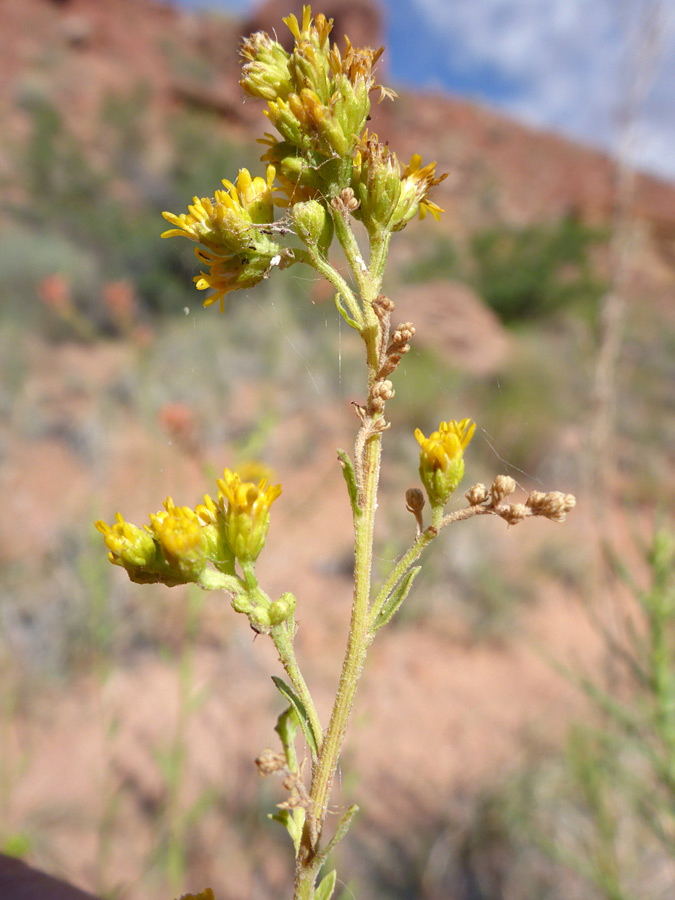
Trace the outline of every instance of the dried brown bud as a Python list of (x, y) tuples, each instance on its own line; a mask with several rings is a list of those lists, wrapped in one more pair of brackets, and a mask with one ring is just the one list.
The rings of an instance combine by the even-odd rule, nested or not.
[(561, 522), (565, 520), (567, 512), (574, 508), (576, 504), (576, 498), (571, 494), (564, 494), (558, 491), (545, 493), (536, 491), (530, 493), (527, 501), (527, 505), (532, 511), (532, 515), (540, 515), (555, 521)]
[(281, 753), (276, 752), (269, 748), (265, 748), (255, 760), (255, 764), (260, 775), (264, 777), (277, 772), (287, 769), (287, 762), (285, 756)]
[(538, 514), (544, 506), (548, 495), (544, 492), (538, 491), (531, 491), (526, 502), (528, 507), (532, 509), (534, 513)]
[(412, 322), (406, 322), (400, 324), (391, 336), (391, 342), (387, 352), (389, 352), (400, 344), (407, 344), (414, 335), (416, 331), (415, 327)]
[(500, 515), (511, 525), (517, 524), (532, 514), (525, 504), (517, 503), (505, 507), (503, 511), (500, 511)]
[(373, 396), (381, 397), (384, 401), (392, 399), (395, 393), (392, 382), (388, 380), (384, 380), (374, 384), (372, 391)]
[(392, 383), (386, 379), (375, 383), (371, 389), (370, 408), (371, 412), (381, 412), (384, 408), (386, 401), (392, 399), (395, 393)]
[(465, 496), (471, 507), (472, 506), (476, 506), (485, 502), (489, 496), (489, 492), (486, 486), (480, 482), (472, 486), (469, 490), (465, 492)]
[(414, 515), (416, 523), (417, 535), (421, 534), (424, 527), (422, 512), (425, 504), (425, 497), (423, 492), (418, 488), (409, 488), (406, 492), (406, 509)]
[(492, 505), (497, 507), (507, 496), (515, 492), (516, 486), (515, 480), (512, 477), (504, 475), (498, 475), (493, 482), (491, 489)]
[(340, 195), (333, 198), (331, 205), (344, 216), (358, 209), (360, 204), (356, 197), (352, 188), (350, 186), (343, 189)]
[(372, 305), (374, 309), (380, 309), (386, 312), (391, 313), (395, 308), (395, 304), (393, 300), (384, 295), (380, 294), (373, 303)]
[(405, 496), (406, 500), (406, 507), (411, 513), (416, 514), (422, 511), (425, 504), (425, 499), (424, 494), (420, 488), (409, 488), (406, 492)]

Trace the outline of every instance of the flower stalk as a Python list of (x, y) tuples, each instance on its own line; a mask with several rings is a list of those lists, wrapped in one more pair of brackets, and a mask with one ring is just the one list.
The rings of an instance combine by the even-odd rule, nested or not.
[[(333, 785), (367, 651), (377, 632), (391, 620), (406, 598), (420, 569), (416, 564), (426, 548), (449, 524), (482, 515), (497, 515), (512, 525), (535, 515), (562, 522), (575, 501), (571, 494), (532, 492), (524, 503), (511, 503), (515, 481), (498, 475), (490, 489), (478, 483), (465, 493), (467, 507), (447, 514), (444, 509), (464, 476), (464, 455), (476, 428), (470, 419), (444, 421), (428, 438), (418, 429), (414, 432), (420, 446), (419, 478), (430, 504), (431, 522), (424, 525), (425, 493), (417, 486), (406, 491), (406, 505), (415, 518), (415, 537), (377, 591), (373, 587), (373, 557), (383, 436), (389, 426), (384, 413), (395, 392), (392, 379), (416, 332), (411, 321), (390, 327), (395, 303), (381, 293), (391, 237), (418, 216), (438, 218), (442, 210), (428, 195), (446, 176), (436, 176), (435, 162), (423, 166), (417, 153), (403, 168), (394, 153), (366, 130), (372, 90), (392, 99), (395, 93), (375, 83), (374, 69), (383, 49), (354, 48), (348, 38), (343, 52), (330, 42), (332, 21), (304, 6), (302, 21), (291, 15), (284, 19), (295, 41), (291, 53), (264, 32), (243, 41), (242, 89), (267, 103), (266, 116), (279, 135), (265, 134), (265, 178), (243, 169), (210, 198), (194, 197), (185, 214), (163, 213), (173, 227), (161, 236), (186, 238), (196, 243), (195, 254), (204, 268), (194, 280), (198, 290), (212, 290), (203, 306), (217, 303), (223, 313), (230, 294), (256, 285), (277, 270), (305, 263), (335, 288), (337, 310), (363, 340), (365, 353), (364, 401), (353, 405), (359, 421), (352, 456), (338, 450), (353, 516), (354, 540), (354, 580), (350, 626), (329, 724), (323, 730), (310, 690), (294, 652), (296, 598), (289, 592), (273, 600), (259, 583), (255, 567), (267, 541), (272, 505), (281, 494), (281, 486), (249, 481), (228, 468), (217, 482), (218, 494), (195, 507), (175, 506), (171, 497), (142, 529), (117, 515), (115, 523), (96, 522), (113, 564), (124, 568), (133, 582), (172, 585), (194, 583), (206, 590), (228, 592), (234, 610), (246, 616), (253, 631), (271, 638), (289, 684), (274, 674), (272, 678), (287, 705), (276, 727), (282, 752), (267, 749), (255, 760), (260, 774), (281, 773), (287, 795), (272, 818), (286, 827), (296, 853), (293, 900), (330, 900), (337, 878), (333, 870), (316, 883), (326, 858), (347, 831), (357, 807), (345, 809), (332, 836), (326, 833), (326, 819)], [(294, 741), (301, 730), (311, 754), (311, 774), (307, 785)], [(350, 274), (346, 279), (328, 259), (333, 237), (343, 252)], [(367, 237), (367, 260), (363, 256), (352, 223), (359, 220)], [(275, 206), (284, 209), (283, 219), (275, 220)], [(209, 890), (196, 897), (214, 898)]]

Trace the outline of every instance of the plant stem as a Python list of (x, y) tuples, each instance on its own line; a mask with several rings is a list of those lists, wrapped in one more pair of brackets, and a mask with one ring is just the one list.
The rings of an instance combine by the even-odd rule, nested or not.
[(355, 537), (355, 575), (354, 598), (348, 643), (336, 697), (329, 725), (325, 737), (324, 745), (312, 784), (311, 792), (314, 808), (310, 814), (314, 821), (317, 835), (321, 829), (325, 815), (330, 791), (353, 703), (354, 695), (370, 639), (368, 624), (368, 611), (376, 494), (379, 475), (380, 451), (381, 442), (380, 435), (375, 435), (366, 443), (364, 473), (364, 513), (357, 521)]
[[(292, 618), (271, 630), (271, 636), (278, 653), (281, 662), (297, 694), (304, 706), (317, 743), (317, 747), (320, 753), (323, 742), (323, 730), (309, 690), (295, 658), (293, 647), (293, 637), (294, 623)], [(313, 765), (318, 761), (313, 758)]]
[(482, 506), (472, 506), (458, 510), (443, 517), (442, 510), (432, 516), (432, 526), (420, 534), (411, 546), (398, 561), (380, 590), (373, 602), (369, 617), (370, 628), (374, 625), (381, 610), (389, 596), (399, 582), (421, 555), (431, 541), (435, 539), (440, 532), (451, 523), (464, 520), (479, 515), (495, 515), (495, 511), (491, 508)]
[(360, 327), (363, 321), (363, 317), (358, 303), (353, 292), (345, 280), (335, 268), (323, 258), (316, 248), (309, 247), (307, 251), (296, 250), (296, 257), (312, 267), (331, 284), (343, 299), (353, 319)]
[[(354, 513), (355, 551), (353, 605), (347, 646), (335, 700), (319, 758), (313, 770), (310, 792), (311, 803), (297, 857), (294, 900), (312, 900), (316, 878), (324, 857), (320, 850), (320, 843), (332, 787), (353, 704), (358, 683), (372, 635), (369, 616), (374, 530), (381, 457), (381, 431), (373, 427), (374, 420), (382, 416), (381, 412), (364, 421), (356, 439), (355, 459), (359, 474), (359, 514)], [(381, 363), (379, 356), (380, 326), (372, 306), (380, 291), (388, 245), (388, 237), (371, 242), (371, 268), (367, 271), (346, 217), (337, 212), (334, 216), (335, 229), (361, 293), (361, 335), (366, 346), (369, 398)]]
[(312, 807), (308, 812), (306, 827), (297, 862), (294, 900), (310, 900), (314, 895), (314, 885), (321, 859), (317, 860), (318, 846), (328, 806), (328, 802), (360, 675), (371, 638), (368, 619), (375, 511), (380, 462), (381, 434), (374, 434), (365, 444), (363, 499), (363, 514), (355, 519), (355, 576), (354, 597), (348, 642), (334, 705), (318, 762), (314, 769), (310, 792)]

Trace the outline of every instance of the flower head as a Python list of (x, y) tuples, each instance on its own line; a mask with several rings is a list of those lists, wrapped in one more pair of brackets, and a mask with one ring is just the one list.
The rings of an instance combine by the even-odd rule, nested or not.
[(288, 63), (290, 56), (278, 41), (274, 41), (266, 32), (257, 32), (242, 41), (240, 52), (246, 62), (243, 67), (240, 83), (245, 92), (252, 96), (268, 100), (272, 100), (280, 97), (285, 98), (292, 88)]
[(352, 173), (352, 187), (359, 202), (359, 208), (353, 215), (361, 220), (369, 231), (388, 228), (397, 209), (401, 192), (401, 179), (400, 166), (396, 156), (387, 145), (379, 142), (377, 134), (369, 134), (366, 130), (361, 139), (354, 157), (354, 163)]
[(257, 485), (251, 482), (242, 482), (238, 474), (225, 468), (222, 480), (218, 479), (217, 484), (227, 504), (224, 516), (227, 541), (232, 552), (239, 561), (245, 563), (255, 561), (263, 547), (269, 526), (270, 516), (269, 512), (271, 505), (281, 493), (281, 485), (267, 486), (265, 477)]
[(112, 564), (121, 566), (125, 569), (131, 581), (138, 583), (163, 583), (170, 586), (182, 583), (186, 580), (168, 566), (163, 556), (161, 548), (155, 537), (147, 528), (143, 529), (125, 521), (120, 513), (116, 513), (116, 523), (111, 526), (100, 520), (95, 523), (95, 527), (103, 535), (104, 541), (109, 551), (109, 560)]
[(421, 157), (415, 153), (411, 158), (410, 162), (404, 169), (401, 178), (401, 189), (399, 202), (392, 221), (393, 230), (400, 230), (419, 212), (420, 219), (424, 219), (428, 211), (437, 221), (444, 210), (435, 203), (429, 199), (429, 191), (447, 177), (447, 173), (443, 173), (439, 177), (435, 176), (436, 161), (421, 167)]
[(109, 551), (109, 560), (114, 564), (129, 569), (133, 569), (151, 565), (156, 559), (156, 545), (152, 537), (145, 530), (125, 521), (118, 511), (115, 523), (111, 526), (100, 520), (95, 523), (95, 527), (103, 536), (105, 544)]
[(280, 247), (269, 234), (274, 219), (272, 186), (275, 178), (275, 167), (269, 165), (265, 177), (252, 177), (247, 169), (241, 169), (235, 183), (223, 179), (225, 189), (216, 191), (213, 199), (195, 197), (186, 214), (163, 213), (164, 218), (176, 227), (164, 232), (161, 237), (183, 236), (200, 244), (195, 253), (199, 261), (209, 268), (203, 271), (193, 279), (198, 290), (212, 289), (216, 292), (204, 301), (204, 307), (219, 301), (222, 312), (224, 295), (232, 291), (254, 286), (267, 277), (275, 266), (284, 267), (293, 261), (292, 251)]
[(200, 521), (195, 511), (186, 506), (176, 507), (169, 496), (164, 505), (164, 510), (150, 516), (151, 525), (149, 530), (158, 542), (167, 565), (186, 581), (194, 581), (206, 566), (206, 543)]
[(224, 497), (220, 494), (216, 503), (209, 495), (204, 495), (204, 503), (198, 505), (195, 509), (196, 515), (202, 527), (202, 531), (206, 545), (206, 553), (209, 560), (218, 570), (227, 574), (233, 575), (235, 571), (235, 563), (234, 556), (227, 540), (225, 522)]
[(421, 447), (419, 473), (432, 507), (444, 506), (463, 478), (464, 472), (463, 453), (470, 442), (475, 431), (475, 423), (467, 418), (460, 421), (454, 420), (440, 423), (439, 429), (426, 438), (419, 428), (415, 430), (415, 436)]
[(222, 182), (226, 190), (217, 190), (213, 199), (194, 197), (187, 214), (176, 215), (166, 211), (162, 214), (165, 219), (177, 227), (163, 232), (162, 237), (183, 236), (218, 251), (226, 250), (231, 252), (243, 249), (255, 231), (250, 224), (267, 224), (273, 221), (273, 210), (272, 187), (275, 175), (274, 167), (268, 165), (265, 178), (258, 176), (253, 179), (247, 169), (240, 169), (235, 184), (224, 178)]

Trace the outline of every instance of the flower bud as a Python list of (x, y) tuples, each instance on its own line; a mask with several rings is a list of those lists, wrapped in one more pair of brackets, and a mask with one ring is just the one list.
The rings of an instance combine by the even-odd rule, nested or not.
[(269, 608), (269, 616), (271, 624), (274, 626), (281, 624), (288, 619), (294, 612), (296, 604), (296, 599), (292, 593), (288, 592), (282, 595), (278, 600), (273, 602)]
[(248, 482), (242, 483), (238, 474), (225, 469), (223, 478), (217, 481), (218, 486), (228, 503), (224, 516), (225, 520), (225, 533), (228, 545), (236, 558), (242, 563), (254, 563), (263, 548), (269, 525), (270, 518), (269, 511), (271, 505), (281, 493), (281, 485), (267, 486), (264, 477), (257, 485)]
[(116, 515), (116, 522), (112, 527), (99, 519), (95, 524), (96, 529), (103, 535), (105, 544), (110, 552), (109, 557), (111, 562), (126, 568), (149, 566), (155, 561), (157, 548), (152, 536), (145, 530), (125, 521), (119, 511)]
[(400, 168), (396, 157), (387, 146), (379, 143), (376, 133), (369, 136), (366, 131), (361, 141), (355, 159), (352, 184), (354, 191), (360, 202), (360, 206), (356, 217), (360, 219), (370, 233), (379, 229), (387, 229), (397, 208), (401, 191), (401, 183)]
[(254, 631), (261, 633), (268, 633), (273, 624), (271, 621), (269, 609), (265, 607), (255, 606), (250, 611), (248, 614), (250, 624)]
[(322, 255), (326, 255), (333, 236), (333, 219), (323, 204), (315, 200), (308, 201), (296, 203), (292, 208), (293, 218), (296, 232), (302, 241), (309, 246), (316, 246)]
[(454, 420), (440, 423), (438, 431), (426, 438), (420, 430), (416, 429), (415, 436), (421, 448), (419, 474), (433, 508), (444, 506), (463, 478), (464, 472), (463, 453), (475, 432), (475, 424), (469, 418), (458, 421)]
[(268, 100), (286, 97), (292, 89), (289, 67), (289, 55), (280, 44), (264, 32), (257, 32), (244, 39), (241, 46), (241, 55), (247, 61), (243, 67), (240, 84), (244, 91), (251, 96)]

